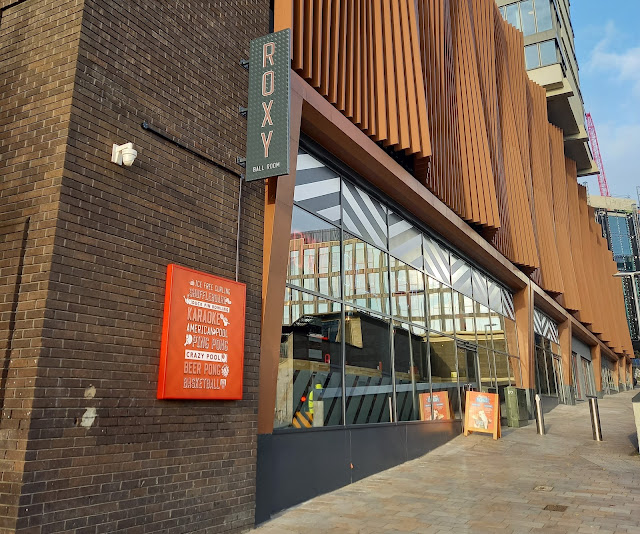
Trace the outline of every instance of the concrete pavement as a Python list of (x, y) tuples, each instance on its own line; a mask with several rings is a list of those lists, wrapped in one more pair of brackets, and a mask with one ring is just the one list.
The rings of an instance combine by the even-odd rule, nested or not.
[(486, 435), (460, 436), (422, 457), (292, 508), (254, 530), (255, 534), (293, 534), (330, 533), (350, 534), (451, 533), (592, 533), (597, 534), (640, 533), (640, 465), (631, 399), (640, 389), (606, 397), (599, 402), (604, 442), (593, 442), (587, 402), (574, 406), (559, 406), (545, 416), (547, 436), (537, 436), (533, 420), (526, 428), (503, 430), (503, 437), (497, 441)]

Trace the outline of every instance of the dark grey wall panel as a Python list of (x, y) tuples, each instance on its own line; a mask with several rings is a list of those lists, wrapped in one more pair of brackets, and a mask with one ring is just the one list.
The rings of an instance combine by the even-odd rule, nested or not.
[(303, 431), (295, 431), (258, 436), (257, 497), (256, 524), (267, 520), (272, 514), (319, 495), (347, 485), (350, 481), (348, 433), (344, 427), (329, 429)]
[(416, 424), (406, 424), (406, 438), (407, 460), (415, 459), (440, 446), (462, 433), (462, 424), (458, 421), (453, 421), (449, 422), (439, 422)]
[(381, 425), (360, 427), (350, 427), (351, 447), (351, 462), (353, 463), (352, 478), (354, 482), (376, 473), (390, 468), (406, 461), (406, 433), (404, 424)]
[(258, 445), (256, 511), (256, 525), (266, 521), (274, 514), (318, 495), (332, 491), (348, 484), (425, 454), (460, 434), (462, 425), (458, 422), (404, 422), (389, 424), (283, 431), (268, 435), (258, 435)]

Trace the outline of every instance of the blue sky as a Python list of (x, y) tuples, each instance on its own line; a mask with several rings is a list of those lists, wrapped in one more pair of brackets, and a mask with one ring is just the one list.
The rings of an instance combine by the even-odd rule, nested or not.
[[(578, 59), (580, 83), (586, 111), (591, 113), (597, 131), (599, 144), (610, 192), (614, 196), (628, 196), (637, 200), (636, 186), (640, 186), (640, 166), (637, 161), (640, 156), (640, 32), (637, 27), (640, 16), (640, 2), (636, 0), (615, 0), (607, 2), (600, 0), (572, 0), (571, 5), (571, 17), (575, 38), (576, 52)], [(588, 181), (590, 194), (599, 194), (596, 176), (578, 179)]]

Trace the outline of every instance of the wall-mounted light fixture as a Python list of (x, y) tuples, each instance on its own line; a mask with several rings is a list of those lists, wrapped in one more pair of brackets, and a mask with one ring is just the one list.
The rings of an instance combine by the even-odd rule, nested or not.
[(133, 163), (137, 155), (137, 151), (133, 147), (133, 143), (129, 142), (121, 145), (114, 144), (112, 150), (112, 156), (111, 161), (119, 165), (131, 166)]

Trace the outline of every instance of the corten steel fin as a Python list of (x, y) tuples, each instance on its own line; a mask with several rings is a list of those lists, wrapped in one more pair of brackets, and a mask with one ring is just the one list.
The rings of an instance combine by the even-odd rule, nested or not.
[[(293, 38), (292, 67), (313, 87), (376, 141), (422, 160), (431, 156), (428, 114), (425, 91), (425, 80), (420, 59), (419, 33), (417, 28), (416, 3), (410, 0), (292, 0), (291, 19)], [(280, 16), (278, 9), (282, 2), (276, 2), (276, 19)]]
[[(632, 355), (619, 281), (611, 278), (616, 269), (586, 202), (586, 192), (576, 182), (575, 163), (564, 158), (563, 132), (548, 123), (545, 90), (528, 79), (524, 62), (522, 33), (502, 19), (494, 0), (275, 0), (276, 28), (292, 27), (292, 68), (334, 106), (376, 142), (413, 157), (414, 177), (473, 227), (499, 251), (609, 345)], [(603, 287), (606, 291), (581, 292), (583, 287)]]

